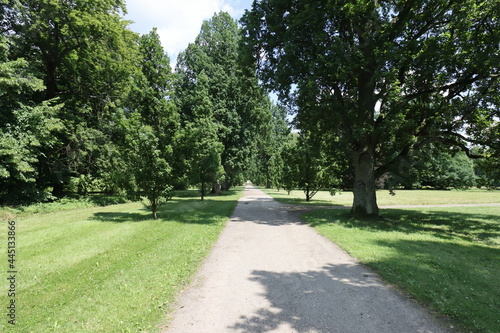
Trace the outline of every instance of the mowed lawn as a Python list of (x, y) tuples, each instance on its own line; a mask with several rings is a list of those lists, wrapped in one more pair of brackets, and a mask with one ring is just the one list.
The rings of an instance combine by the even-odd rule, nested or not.
[[(492, 203), (500, 203), (500, 190), (473, 189), (471, 190), (396, 190), (395, 195), (391, 195), (388, 190), (381, 190), (377, 191), (377, 201), (380, 206), (395, 205), (428, 205), (451, 204), (469, 204)], [(351, 206), (353, 201), (353, 194), (349, 191), (339, 192), (333, 196), (327, 191), (320, 191), (314, 196), (310, 202), (306, 202), (304, 192), (300, 190), (295, 190), (290, 193), (282, 189), (281, 190), (260, 188), (279, 202), (293, 204), (328, 205)]]
[[(29, 216), (17, 219), (17, 279), (16, 308), (17, 322), (14, 332), (157, 332), (159, 326), (165, 323), (165, 315), (170, 309), (176, 293), (186, 286), (219, 235), (242, 193), (241, 188), (224, 195), (206, 198), (203, 202), (193, 197), (175, 198), (160, 209), (158, 220), (150, 220), (150, 214), (141, 203), (130, 203), (103, 207), (83, 208)], [(6, 287), (0, 295), (0, 304), (8, 305)], [(11, 328), (4, 317), (0, 324), (0, 332)], [(2, 220), (3, 234), (7, 237), (7, 222)], [(7, 272), (6, 257), (1, 270)]]
[[(382, 218), (365, 221), (349, 217), (349, 209), (320, 209), (305, 214), (303, 218), (322, 234), (340, 246), (363, 263), (377, 271), (386, 281), (397, 286), (438, 314), (450, 319), (456, 331), (475, 332), (500, 332), (500, 206), (467, 207), (438, 207), (381, 209)], [(388, 191), (378, 191), (378, 205), (423, 205), (500, 203), (500, 191), (471, 190), (467, 191), (397, 191), (395, 196), (390, 196)], [(332, 197), (326, 191), (317, 195), (311, 204), (324, 205), (352, 205), (352, 194), (348, 192)], [(285, 203), (304, 203), (302, 191), (295, 191), (288, 197), (284, 191), (267, 190), (271, 195)]]

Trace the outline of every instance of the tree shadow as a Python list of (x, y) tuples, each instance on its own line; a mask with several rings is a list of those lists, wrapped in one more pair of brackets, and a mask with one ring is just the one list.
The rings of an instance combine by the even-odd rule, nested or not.
[(333, 217), (336, 223), (348, 228), (362, 228), (367, 230), (380, 231), (386, 231), (410, 233), (425, 233), (443, 239), (451, 239), (455, 238), (492, 245), (497, 244), (500, 237), (500, 223), (498, 223), (498, 215), (458, 212), (454, 212), (452, 207), (444, 211), (433, 209), (424, 210), (398, 209), (387, 209), (382, 212), (382, 217), (376, 220), (368, 220), (358, 219), (350, 216), (344, 211), (325, 210), (318, 214), (328, 218), (320, 218), (310, 225), (315, 226), (331, 222)]
[(382, 284), (375, 275), (362, 266), (353, 264), (343, 264), (337, 265), (329, 264), (319, 269), (302, 272), (276, 272), (259, 270), (253, 271), (250, 280), (260, 284), (264, 291), (261, 295), (269, 302), (269, 307), (263, 307), (248, 315), (241, 316), (236, 323), (228, 328), (241, 332), (265, 332), (279, 329), (283, 330), (287, 329), (299, 332), (316, 332), (321, 333), (346, 332), (423, 332), (433, 328), (435, 324), (427, 317), (420, 317), (421, 313), (415, 311), (413, 304), (408, 307), (402, 307), (400, 301), (411, 303), (398, 293)]
[(93, 214), (92, 220), (103, 222), (121, 223), (130, 222), (139, 222), (151, 219), (151, 212), (143, 213), (139, 213), (117, 212), (97, 212)]
[(469, 331), (486, 332), (499, 325), (498, 310), (500, 306), (500, 291), (497, 287), (500, 270), (498, 263), (500, 259), (500, 249), (484, 245), (466, 244), (462, 242), (398, 239), (396, 240), (382, 240), (376, 241), (377, 245), (387, 248), (387, 253), (395, 253), (370, 262), (370, 266), (376, 269), (385, 280), (403, 286), (406, 291), (431, 308), (457, 321)]
[[(225, 200), (215, 199), (215, 196), (209, 197), (202, 201), (198, 197), (192, 196), (193, 190), (185, 191), (184, 196), (173, 198), (167, 202), (160, 205), (157, 212), (158, 216), (158, 221), (165, 222), (176, 222), (194, 224), (206, 224), (208, 225), (221, 223), (221, 218), (228, 218), (228, 214), (236, 204), (238, 200)], [(145, 206), (140, 208), (141, 212), (98, 212), (94, 214), (92, 219), (103, 222), (123, 223), (126, 222), (140, 222), (152, 219), (152, 214), (149, 208)], [(230, 196), (228, 193), (223, 196)], [(234, 194), (236, 190), (231, 191)]]

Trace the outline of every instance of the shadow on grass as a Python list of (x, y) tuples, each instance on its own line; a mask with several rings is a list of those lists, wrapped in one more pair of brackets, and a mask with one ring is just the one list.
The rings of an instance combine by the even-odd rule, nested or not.
[(112, 212), (98, 212), (94, 213), (93, 220), (104, 222), (122, 223), (127, 222), (139, 222), (151, 219), (151, 213), (149, 212), (144, 213)]
[(445, 211), (435, 210), (419, 210), (391, 209), (382, 211), (382, 217), (377, 219), (362, 220), (351, 217), (344, 211), (337, 211), (333, 210), (327, 211), (318, 211), (315, 218), (311, 225), (315, 226), (334, 221), (334, 222), (349, 228), (353, 227), (371, 230), (390, 231), (397, 231), (407, 233), (426, 233), (442, 239), (451, 239), (456, 237), (465, 240), (479, 242), (487, 244), (495, 244), (500, 238), (500, 226), (498, 215), (490, 214), (480, 214), (461, 212), (454, 212), (451, 208)]
[(368, 265), (377, 270), (384, 279), (400, 286), (418, 300), (428, 305), (431, 309), (451, 318), (471, 332), (494, 332), (500, 325), (498, 310), (500, 306), (500, 292), (498, 288), (500, 249), (469, 243), (461, 243), (446, 241), (431, 241), (400, 239), (393, 240), (385, 239), (376, 241), (375, 244), (387, 253), (394, 253), (394, 255), (385, 255), (371, 261)]
[[(221, 223), (225, 218), (229, 218), (237, 203), (237, 199), (231, 200), (215, 200), (215, 197), (207, 197), (203, 201), (192, 196), (192, 193), (184, 193), (184, 197), (177, 197), (161, 205), (157, 210), (158, 221), (165, 222), (175, 222), (193, 224), (204, 224), (209, 225)], [(139, 212), (100, 212), (94, 213), (93, 220), (104, 222), (120, 223), (129, 222), (140, 222), (152, 219), (152, 214), (148, 207), (142, 207)], [(233, 194), (237, 191), (227, 191)], [(231, 194), (224, 194), (225, 197)]]

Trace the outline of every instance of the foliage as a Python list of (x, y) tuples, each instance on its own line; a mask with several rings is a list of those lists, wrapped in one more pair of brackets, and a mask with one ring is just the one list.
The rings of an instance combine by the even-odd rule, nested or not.
[(128, 22), (122, 20), (120, 15), (125, 9), (123, 0), (101, 0), (83, 1), (21, 0), (9, 3), (8, 8), (9, 18), (3, 22), (12, 43), (12, 58), (23, 57), (28, 61), (32, 70), (45, 85), (44, 91), (32, 94), (29, 99), (37, 102), (50, 100), (57, 97), (64, 105), (57, 114), (65, 129), (57, 134), (58, 145), (39, 151), (44, 157), (39, 159), (38, 172), (38, 183), (43, 187), (53, 187), (53, 194), (62, 195), (72, 179), (90, 176), (94, 178), (100, 177), (99, 166), (113, 148), (110, 144), (113, 125), (110, 121), (114, 111), (123, 102), (129, 88), (129, 81), (136, 69), (133, 63), (137, 56), (137, 36), (126, 28)]
[(277, 104), (271, 103), (269, 107), (270, 111), (268, 115), (269, 119), (265, 120), (260, 130), (256, 133), (254, 150), (252, 159), (253, 165), (249, 166), (247, 173), (247, 178), (252, 180), (252, 183), (256, 185), (263, 185), (267, 188), (275, 187), (280, 188), (282, 184), (283, 170), (285, 166), (285, 162), (283, 158), (283, 150), (289, 140), (291, 140), (290, 129), (286, 116), (286, 109), (282, 106)]
[(39, 156), (44, 149), (51, 149), (58, 143), (53, 134), (63, 129), (60, 121), (56, 118), (56, 114), (62, 106), (47, 102), (36, 104), (30, 101), (30, 94), (43, 89), (43, 83), (36, 78), (29, 68), (27, 61), (20, 59), (9, 61), (5, 59), (8, 54), (8, 45), (2, 35), (0, 42), (4, 47), (4, 61), (0, 62), (0, 129), (0, 204), (11, 203), (20, 203), (35, 200), (42, 200), (48, 197), (45, 189), (35, 185), (38, 177), (37, 165), (40, 161)]
[(211, 120), (204, 118), (199, 118), (196, 122), (187, 124), (183, 136), (183, 143), (184, 153), (187, 158), (187, 165), (186, 165), (189, 182), (189, 184), (199, 186), (202, 201), (207, 193), (207, 191), (212, 189), (212, 185), (219, 182), (223, 175), (224, 171), (221, 165), (221, 154), (224, 146), (217, 140), (216, 128)]
[(152, 212), (153, 218), (157, 219), (157, 211), (160, 205), (170, 198), (174, 180), (171, 164), (168, 162), (173, 159), (173, 145), (177, 134), (178, 120), (178, 115), (174, 104), (170, 99), (172, 91), (172, 77), (168, 57), (165, 53), (155, 29), (147, 35), (142, 36), (139, 45), (141, 67), (136, 79), (129, 106), (134, 111), (130, 114), (125, 112), (121, 124), (126, 144), (123, 158), (127, 163), (127, 170), (130, 176), (129, 181), (125, 180), (124, 186), (129, 197), (136, 200), (144, 197)]
[(196, 123), (196, 119), (201, 117), (212, 122), (218, 137), (218, 141), (222, 143), (221, 164), (224, 170), (224, 179), (222, 183), (222, 189), (227, 189), (235, 184), (247, 166), (252, 150), (256, 133), (261, 126), (267, 111), (263, 91), (259, 88), (255, 76), (245, 75), (238, 62), (240, 32), (237, 24), (227, 13), (221, 12), (203, 23), (200, 33), (193, 44), (192, 42), (185, 51), (179, 55), (176, 71), (178, 75), (177, 98), (183, 124)]
[(317, 128), (324, 133), (333, 133), (341, 138), (344, 146), (349, 148), (355, 175), (353, 213), (361, 216), (378, 214), (375, 192), (375, 180), (417, 148), (431, 142), (438, 142), (456, 146), (467, 151), (468, 142), (490, 146), (498, 145), (493, 132), (498, 128), (498, 76), (500, 28), (498, 22), (500, 8), (494, 0), (426, 1), (420, 2), (363, 0), (349, 5), (342, 1), (306, 1), (265, 0), (253, 3), (252, 11), (247, 13), (243, 19), (245, 43), (251, 61), (258, 60), (259, 75), (267, 87), (274, 89), (298, 109), (297, 123), (298, 129)]
[(403, 185), (405, 189), (419, 188), (425, 186), (441, 189), (453, 188), (456, 189), (462, 189), (469, 188), (476, 185), (476, 175), (474, 169), (474, 162), (463, 152), (454, 152), (444, 147), (429, 146), (424, 150), (415, 154), (404, 163), (400, 163), (397, 170), (391, 171), (391, 178), (386, 182), (386, 186), (392, 188), (399, 185)]

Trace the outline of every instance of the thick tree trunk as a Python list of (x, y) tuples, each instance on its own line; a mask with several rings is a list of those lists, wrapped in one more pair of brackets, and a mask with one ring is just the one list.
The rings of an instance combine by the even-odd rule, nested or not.
[(221, 191), (221, 184), (217, 183), (219, 182), (214, 182), (213, 184), (211, 193), (215, 195), (218, 195)]
[(351, 213), (354, 216), (363, 218), (366, 217), (375, 217), (379, 215), (379, 209), (377, 204), (373, 153), (371, 153), (369, 149), (362, 149), (364, 150), (354, 152), (353, 157), (353, 163), (355, 171), (355, 183), (353, 189), (354, 198)]

